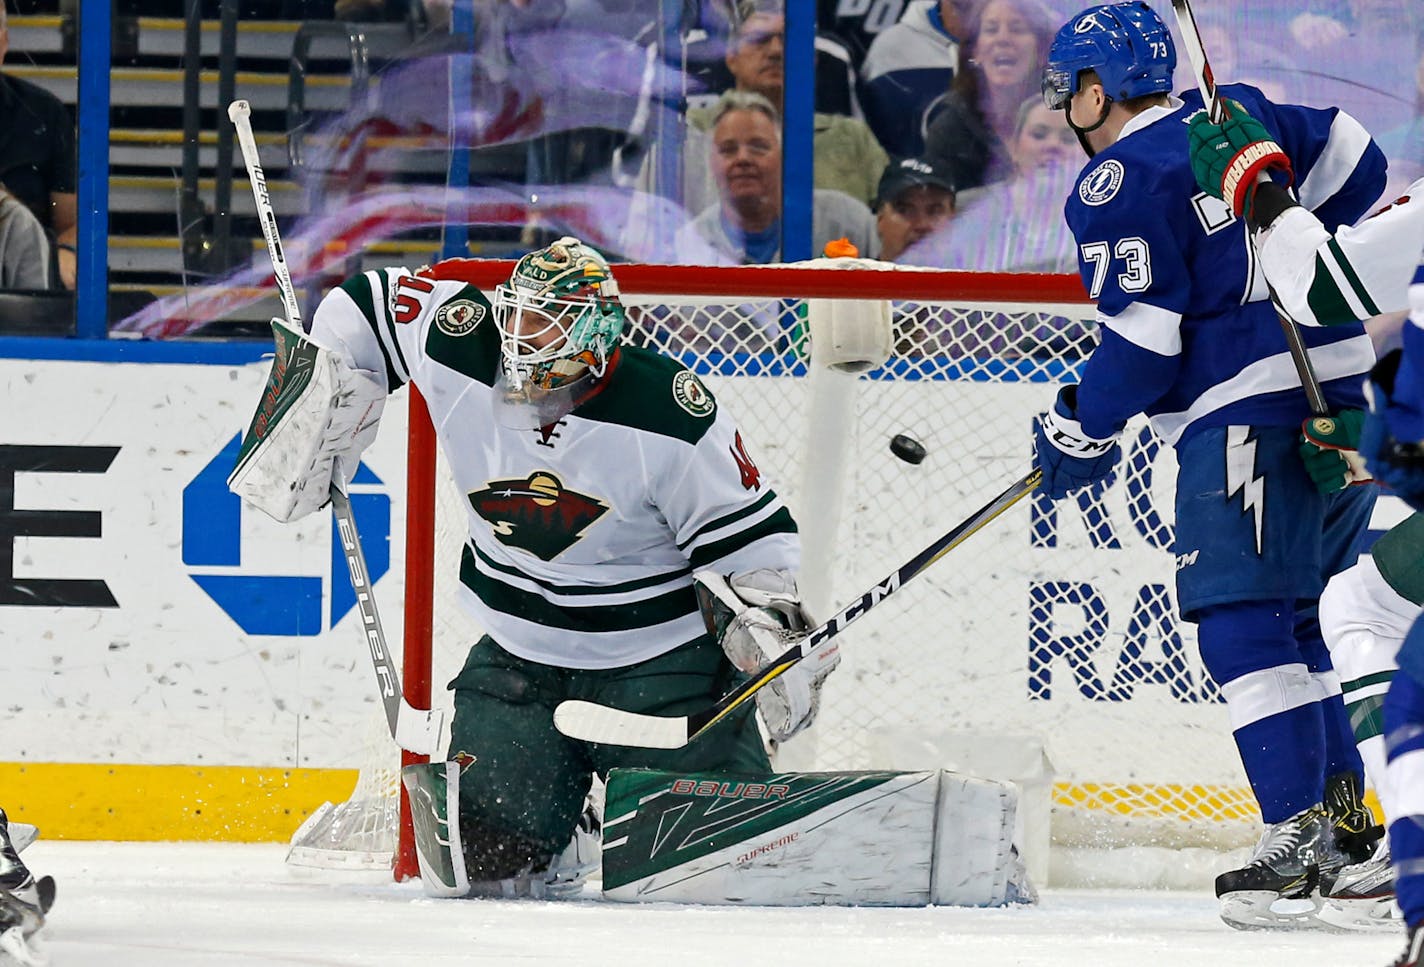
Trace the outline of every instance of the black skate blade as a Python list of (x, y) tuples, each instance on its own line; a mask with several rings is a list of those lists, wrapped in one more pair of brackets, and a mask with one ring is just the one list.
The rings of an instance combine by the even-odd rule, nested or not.
[(55, 882), (51, 876), (42, 876), (35, 883), (39, 907), (42, 914), (47, 914), (53, 905), (57, 890)]

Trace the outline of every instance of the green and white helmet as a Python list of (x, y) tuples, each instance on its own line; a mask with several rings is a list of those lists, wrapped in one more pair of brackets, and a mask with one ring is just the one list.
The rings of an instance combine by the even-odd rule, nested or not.
[(511, 387), (517, 391), (558, 389), (589, 373), (601, 377), (621, 335), (625, 317), (616, 284), (604, 256), (572, 236), (566, 236), (519, 259), (508, 282), (496, 287), (492, 310), (500, 333), (504, 370)]

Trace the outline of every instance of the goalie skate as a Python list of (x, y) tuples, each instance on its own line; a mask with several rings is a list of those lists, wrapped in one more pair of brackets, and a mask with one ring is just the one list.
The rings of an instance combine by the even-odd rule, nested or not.
[(1316, 805), (1282, 822), (1267, 826), (1246, 867), (1218, 875), (1215, 885), (1223, 921), (1236, 929), (1319, 929), (1326, 925), (1317, 918), (1321, 903), (1319, 888), (1322, 864), (1337, 865), (1330, 821), (1322, 805)]
[(1344, 867), (1324, 885), (1319, 920), (1338, 930), (1373, 932), (1399, 931), (1403, 924), (1395, 895), (1392, 863), (1387, 839), (1382, 839), (1373, 854), (1365, 861)]

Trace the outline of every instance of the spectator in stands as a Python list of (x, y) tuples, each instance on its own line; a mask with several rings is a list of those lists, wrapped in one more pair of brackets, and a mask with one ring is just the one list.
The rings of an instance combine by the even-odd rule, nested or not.
[[(762, 95), (736, 89), (721, 96), (713, 114), (711, 167), (720, 197), (678, 232), (674, 246), (677, 261), (691, 264), (722, 263), (758, 264), (779, 261), (781, 249), (782, 171), (781, 119), (778, 110)], [(876, 257), (879, 247), (870, 210), (862, 203), (841, 192), (816, 188), (813, 195), (812, 230), (814, 250), (819, 252), (829, 240), (846, 237), (867, 257)]]
[[(1246, 83), (1261, 89), (1272, 102), (1280, 103), (1296, 101), (1297, 97), (1283, 82), (1294, 73), (1288, 67), (1290, 60), (1279, 50), (1248, 39), (1250, 35), (1241, 29), (1234, 11), (1224, 11), (1213, 8), (1195, 12), (1194, 18), (1218, 83)], [(1178, 90), (1196, 87), (1195, 75), (1189, 59), (1182, 56), (1174, 79)]]
[(960, 207), (951, 232), (931, 240), (910, 256), (915, 261), (942, 268), (994, 271), (1075, 272), (1077, 248), (1060, 212), (1082, 163), (1082, 151), (1062, 112), (1050, 110), (1037, 94), (1021, 102), (1006, 150), (1013, 164), (1011, 177), (960, 195)]
[(955, 211), (956, 198), (952, 180), (942, 165), (929, 158), (904, 158), (893, 161), (882, 176), (877, 193), (876, 227), (880, 245), (880, 259), (895, 262), (909, 248), (945, 228)]
[(1038, 0), (988, 0), (970, 16), (967, 31), (970, 40), (960, 48), (960, 60), (945, 107), (929, 126), (925, 153), (945, 162), (960, 192), (1009, 176), (1014, 165), (1007, 149), (1021, 104), (1030, 96), (1038, 94), (1042, 69), (1055, 31), (1055, 15)]
[(860, 101), (868, 123), (882, 146), (893, 155), (913, 157), (923, 153), (927, 128), (946, 98), (960, 58), (960, 46), (965, 37), (965, 19), (971, 5), (969, 0), (917, 0), (909, 5), (900, 21), (879, 34), (872, 42), (861, 69)]
[[(51, 278), (69, 289), (74, 289), (76, 269), (75, 248), (77, 234), (76, 145), (74, 122), (64, 104), (53, 94), (29, 81), (0, 72), (0, 129), (7, 133), (0, 141), (0, 185), (33, 213), (54, 244), (55, 256), (51, 265)], [(4, 6), (0, 3), (0, 64), (9, 50), (8, 22)]]
[(24, 204), (8, 193), (0, 189), (0, 290), (44, 290), (50, 288), (51, 270), (50, 246), (46, 233), (36, 217)]
[[(913, 247), (903, 260), (943, 268), (983, 271), (1073, 273), (1077, 267), (1076, 243), (1062, 215), (1063, 205), (1082, 166), (1083, 153), (1063, 113), (1049, 109), (1037, 94), (1021, 102), (1007, 147), (1014, 166), (1012, 177), (960, 196), (962, 202), (950, 230)], [(1085, 353), (1091, 343), (1089, 326), (1066, 318), (1034, 313), (1005, 317), (995, 313), (966, 314), (939, 335), (945, 352), (968, 352), (1009, 357)]]
[(1387, 192), (1387, 197), (1394, 197), (1402, 193), (1402, 189), (1415, 179), (1424, 176), (1424, 26), (1418, 32), (1418, 58), (1414, 73), (1416, 87), (1414, 115), (1408, 122), (1380, 133), (1377, 140), (1389, 159), (1389, 171), (1391, 190)]
[[(867, 205), (872, 202), (878, 179), (889, 158), (864, 121), (843, 115), (816, 112), (813, 123), (814, 180), (815, 188), (840, 190)], [(784, 88), (784, 17), (781, 0), (739, 0), (737, 32), (725, 59), (735, 81), (735, 90), (760, 94), (781, 112)], [(684, 207), (695, 212), (711, 200), (706, 175), (689, 165), (684, 174)], [(710, 131), (716, 107), (690, 108), (687, 113), (689, 135), (684, 150), (684, 159), (698, 158), (701, 154), (694, 131)]]

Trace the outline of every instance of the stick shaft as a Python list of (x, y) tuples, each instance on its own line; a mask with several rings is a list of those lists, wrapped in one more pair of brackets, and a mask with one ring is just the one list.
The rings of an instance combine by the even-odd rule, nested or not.
[(235, 129), (250, 181), (258, 218), (261, 225), (273, 268), (275, 280), (287, 319), (295, 329), (302, 329), (301, 315), (281, 241), (275, 214), (270, 199), (270, 195), (250, 122), (250, 104), (245, 100), (236, 100), (229, 106), (228, 113)]
[[(1221, 123), (1224, 115), (1224, 106), (1196, 24), (1190, 0), (1173, 0), (1174, 13), (1210, 120), (1214, 123)], [(1277, 305), (1278, 316), (1293, 363), (1312, 412), (1318, 416), (1329, 415), (1329, 408), (1306, 346), (1297, 323), (1279, 309), (1279, 302), (1272, 291), (1272, 297)]]
[[(391, 736), (402, 747), (421, 754), (437, 754), (442, 716), (427, 710), (417, 710), (407, 704), (382, 625), (350, 502), (346, 494), (333, 481), (329, 494), (350, 578), (362, 620), (362, 625)], [(259, 219), (262, 224), (276, 283), (288, 322), (295, 331), (303, 330), (300, 311), (295, 295), (250, 122), (250, 106), (246, 100), (236, 100), (229, 106), (228, 114), (235, 128), (250, 180)]]

